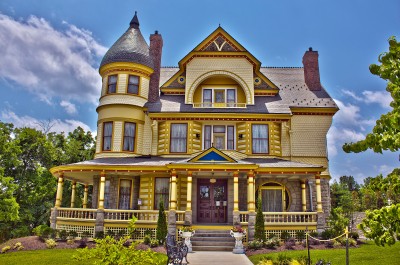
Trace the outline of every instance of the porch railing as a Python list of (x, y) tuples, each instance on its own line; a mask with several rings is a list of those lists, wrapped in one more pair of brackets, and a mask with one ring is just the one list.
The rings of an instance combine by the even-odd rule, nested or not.
[(213, 103), (209, 102), (203, 103), (193, 103), (193, 107), (196, 108), (244, 108), (246, 107), (246, 103)]
[[(316, 225), (317, 221), (317, 212), (263, 212), (264, 224), (267, 225), (286, 225), (284, 224), (291, 225)], [(239, 216), (241, 224), (248, 224), (248, 216), (249, 212), (245, 211), (239, 212)]]
[[(146, 223), (148, 224), (157, 223), (158, 217), (158, 210), (126, 210), (108, 209), (104, 209), (104, 222), (122, 222), (129, 221), (134, 215), (137, 219), (137, 223)], [(57, 218), (66, 219), (73, 219), (96, 220), (96, 215), (97, 209), (68, 208), (58, 208), (58, 213)], [(177, 224), (183, 224), (185, 219), (185, 211), (176, 211), (176, 218)], [(168, 210), (164, 212), (168, 215)]]
[(76, 219), (95, 220), (96, 218), (96, 209), (92, 209), (74, 208), (58, 208), (58, 213), (57, 218)]

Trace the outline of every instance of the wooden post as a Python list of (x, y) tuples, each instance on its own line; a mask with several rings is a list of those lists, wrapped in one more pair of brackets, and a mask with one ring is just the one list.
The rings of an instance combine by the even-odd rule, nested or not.
[(323, 213), (322, 204), (321, 187), (320, 184), (320, 175), (316, 174), (318, 175), (315, 175), (316, 185), (316, 189), (317, 205), (317, 212)]
[(84, 189), (84, 193), (83, 204), (83, 208), (87, 208), (88, 194), (88, 184), (85, 184)]
[(307, 211), (306, 202), (307, 204), (306, 199), (306, 184), (304, 179), (301, 183), (302, 199), (302, 208), (303, 212), (306, 212)]
[(71, 202), (70, 207), (73, 208), (74, 208), (75, 204), (76, 188), (76, 181), (74, 181), (72, 182), (71, 193)]
[(61, 207), (62, 197), (63, 193), (63, 189), (64, 177), (62, 172), (58, 177), (58, 183), (56, 196), (56, 200), (55, 207)]
[(193, 172), (189, 171), (187, 177), (187, 200), (186, 211), (191, 211), (192, 209), (192, 173)]
[(233, 173), (234, 181), (234, 200), (233, 211), (239, 211), (239, 198), (238, 179), (238, 171), (236, 171)]
[(105, 189), (105, 177), (106, 175), (104, 171), (102, 172), (101, 173), (100, 183), (99, 194), (99, 202), (98, 209), (104, 209), (104, 205)]
[(248, 211), (253, 212), (255, 211), (255, 207), (254, 184), (254, 173), (251, 169), (248, 173), (247, 178), (248, 176), (248, 199), (247, 197), (248, 203)]
[(171, 173), (171, 195), (170, 206), (170, 210), (176, 210), (177, 206), (177, 194), (176, 196), (177, 188), (177, 174), (175, 170), (172, 170)]

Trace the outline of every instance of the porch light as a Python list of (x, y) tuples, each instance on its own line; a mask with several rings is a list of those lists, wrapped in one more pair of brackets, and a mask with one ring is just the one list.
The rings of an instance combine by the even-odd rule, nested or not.
[(211, 178), (210, 181), (210, 183), (216, 183), (216, 179), (215, 178)]
[(137, 205), (140, 206), (142, 205), (142, 199), (140, 198), (138, 198)]
[(216, 207), (220, 207), (220, 201), (216, 201)]
[(223, 206), (226, 207), (227, 205), (227, 201), (223, 201)]

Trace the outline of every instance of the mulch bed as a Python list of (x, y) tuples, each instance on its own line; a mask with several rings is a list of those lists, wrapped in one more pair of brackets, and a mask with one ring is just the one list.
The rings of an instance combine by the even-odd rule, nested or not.
[[(8, 252), (13, 252), (18, 250), (12, 248), (17, 242), (20, 242), (24, 248), (23, 250), (34, 250), (47, 249), (46, 244), (40, 240), (38, 236), (29, 236), (20, 238), (12, 239), (0, 245), (0, 250), (6, 246), (10, 246), (11, 248)], [(76, 240), (74, 244), (69, 245), (66, 241), (56, 241), (57, 245), (54, 249), (77, 249), (79, 245), (79, 240)], [(166, 251), (163, 245), (158, 247), (151, 248), (152, 251), (160, 253), (166, 254)], [(148, 245), (140, 244), (135, 247), (141, 250), (146, 250), (150, 248)], [(95, 246), (95, 242), (89, 241), (87, 243), (88, 248), (92, 248)]]

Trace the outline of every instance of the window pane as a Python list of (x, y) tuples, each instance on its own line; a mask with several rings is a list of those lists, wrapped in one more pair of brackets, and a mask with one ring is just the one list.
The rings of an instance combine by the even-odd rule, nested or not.
[(138, 94), (139, 88), (139, 76), (129, 75), (128, 86), (127, 93), (136, 94)]
[(215, 96), (214, 101), (217, 103), (225, 103), (225, 90), (215, 90)]
[(253, 153), (268, 153), (268, 125), (259, 125), (253, 124), (252, 127), (252, 147)]
[(103, 150), (107, 151), (111, 150), (112, 133), (113, 129), (113, 123), (111, 122), (105, 122), (103, 126)]
[(181, 153), (186, 152), (187, 134), (187, 124), (171, 124), (171, 141), (170, 152), (177, 152)]
[(120, 181), (119, 196), (119, 209), (130, 209), (131, 193), (132, 180), (122, 180)]
[(204, 102), (203, 106), (206, 107), (211, 107), (212, 97), (212, 90), (210, 89), (204, 89), (203, 92), (203, 104)]
[(134, 151), (135, 135), (136, 124), (135, 123), (131, 123), (127, 122), (126, 121), (124, 131), (124, 135), (123, 150), (126, 151)]
[(232, 126), (228, 126), (227, 129), (227, 149), (230, 150), (234, 150), (234, 127)]
[(216, 133), (225, 133), (225, 126), (214, 126), (213, 128), (213, 132)]
[[(235, 89), (228, 89), (227, 92), (227, 101), (228, 105), (226, 106), (230, 107), (234, 107), (236, 105), (232, 103), (235, 103), (236, 102), (235, 95)], [(230, 102), (231, 104), (229, 104)]]
[(117, 76), (118, 75), (112, 75), (108, 77), (108, 93), (116, 93)]
[(204, 149), (207, 149), (211, 147), (211, 126), (209, 125), (207, 125), (203, 128), (205, 129), (204, 136)]
[(163, 201), (164, 205), (164, 208), (167, 210), (169, 207), (169, 178), (156, 178), (155, 183), (155, 197), (154, 204), (155, 202), (154, 209), (159, 209), (159, 205), (160, 201)]
[(106, 180), (105, 183), (104, 200), (104, 208), (108, 209), (111, 208), (110, 205), (110, 180)]
[(262, 208), (263, 212), (282, 212), (283, 208), (282, 195), (282, 190), (280, 189), (272, 189), (270, 190), (262, 190)]

